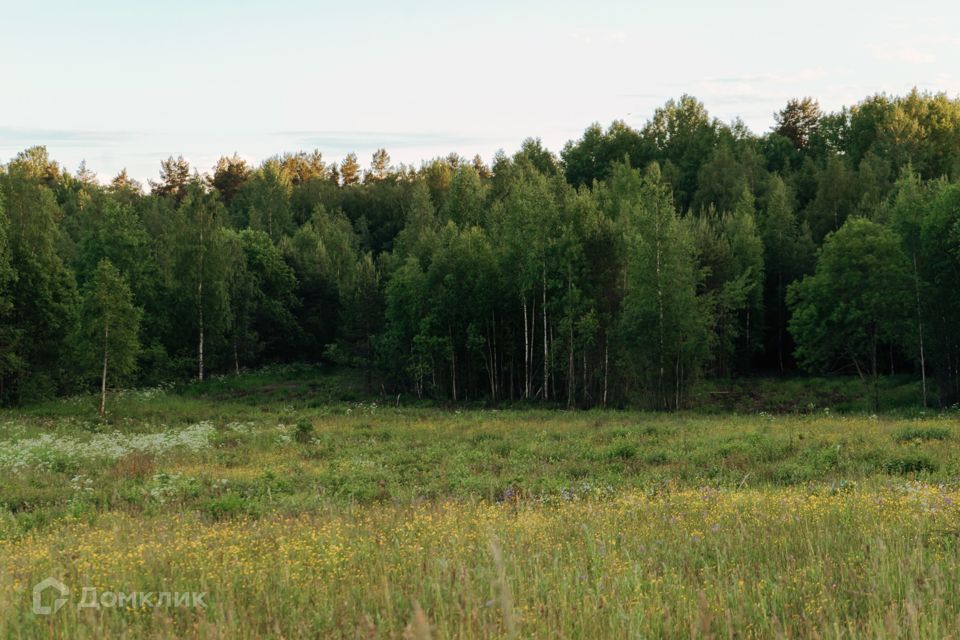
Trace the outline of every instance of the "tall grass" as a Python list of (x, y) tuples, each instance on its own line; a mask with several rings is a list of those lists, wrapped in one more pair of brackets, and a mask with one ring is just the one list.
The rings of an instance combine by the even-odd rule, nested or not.
[[(480, 501), (447, 501), (404, 506), (370, 505), (290, 517), (277, 515), (213, 523), (190, 515), (148, 519), (110, 513), (90, 522), (68, 520), (51, 530), (0, 543), (4, 571), (0, 591), (0, 634), (4, 637), (180, 637), (189, 638), (398, 637), (405, 629), (415, 637), (466, 638), (555, 637), (945, 637), (956, 632), (960, 610), (960, 492), (919, 483), (905, 483), (895, 489), (809, 490), (798, 489), (698, 490), (670, 488), (657, 494), (627, 491), (612, 498), (492, 504)], [(52, 574), (79, 591), (83, 586), (116, 591), (208, 591), (207, 609), (76, 609), (77, 596), (58, 614), (44, 618), (29, 614), (29, 586)]]
[[(0, 638), (443, 638), (812, 637), (943, 638), (960, 633), (960, 447), (954, 411), (917, 418), (841, 414), (815, 407), (790, 415), (548, 411), (383, 406), (374, 401), (330, 401), (331, 388), (297, 369), (282, 385), (271, 372), (184, 388), (129, 393), (119, 397), (109, 422), (100, 422), (82, 397), (0, 415)], [(123, 593), (206, 592), (206, 607), (77, 607), (84, 589)], [(31, 613), (33, 586), (51, 576), (70, 586), (70, 603), (52, 616)]]

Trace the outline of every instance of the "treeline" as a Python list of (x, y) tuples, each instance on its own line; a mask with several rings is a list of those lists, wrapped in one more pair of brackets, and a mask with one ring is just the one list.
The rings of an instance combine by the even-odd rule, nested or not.
[(773, 130), (756, 136), (740, 122), (720, 123), (689, 95), (665, 104), (641, 130), (617, 121), (605, 129), (596, 124), (556, 155), (531, 138), (512, 156), (497, 154), (491, 165), (453, 155), (414, 167), (393, 165), (382, 149), (364, 169), (352, 153), (339, 164), (327, 164), (319, 152), (281, 155), (252, 167), (238, 157), (225, 157), (202, 176), (180, 157), (163, 161), (159, 178), (146, 189), (123, 172), (104, 186), (84, 167), (69, 175), (40, 146), (26, 150), (0, 169), (0, 398), (8, 404), (91, 388), (164, 381), (232, 372), (273, 362), (326, 361), (361, 368), (371, 389), (441, 399), (540, 400), (574, 406), (637, 404), (658, 408), (679, 408), (694, 379), (796, 369), (857, 373), (876, 390), (880, 374), (913, 371), (924, 385), (920, 403), (953, 404), (960, 392), (960, 101), (915, 91), (904, 97), (875, 96), (835, 113), (823, 113), (812, 99), (792, 100), (777, 115)]

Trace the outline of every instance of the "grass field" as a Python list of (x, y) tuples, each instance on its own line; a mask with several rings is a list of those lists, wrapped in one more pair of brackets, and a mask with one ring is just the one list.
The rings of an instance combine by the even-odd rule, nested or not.
[[(887, 417), (836, 411), (858, 406), (852, 387), (836, 386), (834, 408), (802, 400), (787, 414), (772, 413), (765, 404), (789, 402), (789, 393), (723, 390), (745, 412), (744, 402), (760, 406), (756, 413), (569, 412), (531, 409), (445, 408), (368, 401), (341, 378), (290, 371), (256, 374), (178, 389), (128, 392), (115, 399), (109, 423), (98, 422), (91, 398), (63, 400), (0, 415), (0, 638), (336, 638), (865, 637), (942, 638), (960, 635), (960, 414), (954, 411)], [(51, 576), (70, 588), (63, 608), (49, 615), (33, 613), (33, 586)], [(95, 589), (100, 607), (80, 607)], [(201, 605), (178, 598), (192, 591), (201, 594)]]

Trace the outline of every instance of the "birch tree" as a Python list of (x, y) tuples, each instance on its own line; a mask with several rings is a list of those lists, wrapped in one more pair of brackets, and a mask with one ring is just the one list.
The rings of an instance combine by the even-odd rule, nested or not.
[(641, 180), (633, 169), (625, 165), (615, 170), (621, 186), (614, 195), (619, 201), (620, 218), (627, 246), (623, 308), (619, 329), (621, 368), (628, 387), (641, 394), (655, 407), (663, 409), (678, 408), (691, 381), (696, 379), (709, 353), (709, 316), (703, 302), (696, 295), (699, 276), (690, 226), (677, 216), (668, 186), (663, 183), (657, 165), (651, 165)]
[(221, 233), (223, 214), (223, 207), (215, 193), (207, 191), (199, 180), (194, 180), (186, 189), (186, 193), (177, 212), (178, 233), (176, 240), (171, 287), (180, 294), (177, 299), (188, 326), (194, 327), (196, 342), (196, 366), (197, 378), (202, 381), (205, 377), (211, 336), (221, 338), (227, 322), (226, 258), (224, 240)]
[(108, 385), (108, 380), (121, 379), (134, 371), (139, 350), (139, 332), (142, 310), (134, 305), (132, 292), (126, 280), (108, 259), (104, 259), (98, 265), (84, 292), (80, 326), (80, 343), (83, 354), (83, 361), (100, 369), (100, 398), (98, 411), (101, 418), (105, 417)]

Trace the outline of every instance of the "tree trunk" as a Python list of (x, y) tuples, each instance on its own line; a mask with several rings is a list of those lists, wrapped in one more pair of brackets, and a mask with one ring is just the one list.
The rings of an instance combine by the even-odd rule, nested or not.
[(571, 321), (569, 335), (570, 346), (569, 344), (568, 367), (568, 395), (567, 404), (568, 408), (573, 408), (574, 403), (575, 385), (575, 372), (574, 361), (575, 363), (574, 338)]
[(204, 380), (204, 318), (202, 300), (202, 281), (198, 286), (198, 291), (200, 296), (199, 315), (199, 334), (198, 357), (198, 377), (201, 382)]
[(104, 346), (103, 363), (101, 383), (101, 395), (99, 407), (99, 414), (101, 418), (105, 418), (105, 413), (107, 386), (108, 365), (109, 353), (109, 323), (107, 319), (104, 320)]
[(499, 362), (499, 357), (496, 338), (497, 338), (496, 313), (492, 309), (491, 313), (492, 331), (492, 352), (491, 356), (493, 361), (493, 378), (492, 383), (494, 398), (495, 401), (500, 398), (502, 385), (501, 380), (502, 369)]
[(199, 265), (197, 285), (198, 293), (199, 342), (198, 349), (198, 377), (201, 382), (204, 380), (204, 325), (203, 302), (204, 262), (204, 235), (203, 220), (201, 216), (199, 236), (200, 240), (199, 249)]
[(605, 333), (604, 338), (604, 367), (603, 382), (602, 403), (602, 407), (606, 408), (607, 404), (608, 394), (609, 355), (608, 337)]
[(777, 329), (777, 350), (779, 369), (781, 376), (785, 370), (784, 366), (783, 351), (783, 308), (784, 304), (783, 295), (783, 275), (781, 270), (778, 270), (777, 301), (778, 308)]
[(879, 400), (878, 377), (879, 377), (877, 351), (877, 344), (876, 329), (872, 333), (872, 351), (871, 358), (873, 397), (874, 414), (879, 412)]
[(583, 400), (585, 405), (589, 402), (590, 396), (588, 381), (588, 373), (587, 350), (585, 345), (582, 354), (582, 373), (583, 395)]
[(525, 297), (522, 297), (523, 314), (524, 322), (524, 393), (523, 395), (524, 399), (528, 399), (530, 395), (530, 390), (531, 386), (530, 379), (530, 356), (531, 352), (530, 341), (530, 333), (527, 309), (527, 303)]
[(917, 318), (918, 331), (919, 353), (921, 369), (922, 391), (922, 404), (925, 409), (928, 403), (927, 398), (927, 386), (925, 366), (925, 358), (923, 334), (923, 327), (921, 307), (918, 267), (916, 254), (914, 252), (913, 259)]
[(451, 366), (452, 388), (452, 394), (454, 403), (458, 401), (457, 390), (457, 374), (456, 351), (454, 344), (453, 346), (452, 330), (449, 330), (449, 333), (451, 341)]
[(542, 272), (543, 298), (543, 331), (544, 345), (543, 345), (544, 359), (543, 401), (549, 400), (549, 348), (548, 337), (547, 314), (547, 304), (546, 283), (545, 264)]
[(656, 226), (656, 242), (655, 265), (657, 286), (658, 322), (659, 339), (658, 337), (658, 367), (659, 373), (657, 385), (657, 403), (662, 409), (665, 402), (665, 397), (663, 388), (665, 372), (665, 364), (664, 360), (665, 354), (665, 316), (663, 296), (663, 287), (661, 269), (662, 250), (661, 241), (660, 219), (658, 214)]

